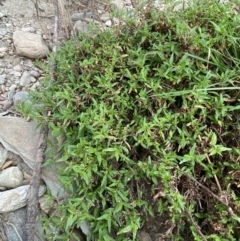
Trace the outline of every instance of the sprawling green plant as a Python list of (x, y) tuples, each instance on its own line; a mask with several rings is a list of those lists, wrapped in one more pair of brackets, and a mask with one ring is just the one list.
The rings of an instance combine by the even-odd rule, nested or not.
[(59, 149), (62, 153), (62, 158), (57, 161), (68, 164), (59, 177), (65, 188), (71, 192), (70, 196), (59, 208), (61, 215), (49, 219), (55, 226), (65, 232), (53, 235), (47, 240), (68, 240), (74, 227), (79, 227), (83, 220), (87, 220), (90, 224), (96, 240), (135, 240), (144, 220), (167, 212), (172, 222), (172, 231), (168, 234), (175, 240), (239, 240), (239, 201), (237, 177), (239, 166), (239, 96), (240, 18), (229, 4), (221, 4), (211, 0), (202, 0), (193, 2), (191, 7), (180, 11), (160, 10), (150, 7), (137, 13), (137, 18), (128, 18), (120, 26), (98, 33), (93, 37), (84, 34), (67, 42), (52, 59), (56, 64), (54, 75), (55, 81), (50, 81), (51, 77), (47, 74), (41, 90), (31, 93), (34, 108), (25, 109), (25, 114), (30, 115), (41, 124), (47, 123), (52, 130), (54, 136), (64, 135), (67, 139)]

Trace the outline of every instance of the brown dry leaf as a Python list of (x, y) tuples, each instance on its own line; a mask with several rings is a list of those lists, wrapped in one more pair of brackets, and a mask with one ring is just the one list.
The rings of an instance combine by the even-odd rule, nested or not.
[(5, 162), (1, 169), (3, 170), (9, 167), (13, 162), (12, 161), (8, 161), (6, 162)]
[(153, 198), (154, 202), (157, 198), (161, 197), (165, 197), (165, 194), (161, 191), (159, 192), (155, 195), (154, 196)]

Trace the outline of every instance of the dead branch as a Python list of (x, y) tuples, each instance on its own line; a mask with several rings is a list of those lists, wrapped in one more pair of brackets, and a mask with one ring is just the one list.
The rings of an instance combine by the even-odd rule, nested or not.
[[(218, 188), (219, 190), (220, 193), (222, 191), (221, 188), (220, 184), (216, 175), (217, 174), (213, 174), (215, 180)], [(211, 164), (211, 162), (208, 154), (206, 153), (205, 155), (209, 164)], [(201, 142), (201, 146), (203, 147), (202, 142), (203, 144), (202, 139), (200, 135), (198, 137)], [(212, 171), (213, 173), (213, 170)]]
[(191, 214), (187, 209), (186, 207), (185, 210), (185, 211), (190, 220), (190, 221), (195, 228), (198, 234), (201, 236), (202, 240), (207, 241), (207, 240), (201, 231), (198, 225), (195, 223)]
[(183, 172), (184, 176), (185, 175), (200, 186), (202, 189), (214, 198), (224, 205), (227, 209), (227, 210), (231, 216), (233, 216), (239, 220), (239, 218), (233, 211), (231, 207), (230, 208), (226, 202), (225, 202), (220, 198), (212, 192), (206, 187), (199, 182), (194, 178), (187, 174), (188, 173)]
[(33, 176), (30, 184), (28, 201), (27, 206), (27, 215), (25, 228), (23, 238), (24, 241), (32, 241), (34, 240), (35, 230), (35, 225), (38, 217), (39, 211), (38, 207), (39, 201), (39, 195), (38, 197), (40, 183), (41, 179), (41, 168), (42, 164), (45, 160), (44, 155), (47, 145), (46, 138), (48, 129), (46, 125), (41, 131), (41, 133), (37, 150), (35, 166), (33, 172)]
[(58, 33), (59, 17), (59, 13), (58, 0), (53, 0), (54, 12), (55, 19), (54, 22), (54, 35), (53, 42), (55, 49), (57, 46), (58, 37)]

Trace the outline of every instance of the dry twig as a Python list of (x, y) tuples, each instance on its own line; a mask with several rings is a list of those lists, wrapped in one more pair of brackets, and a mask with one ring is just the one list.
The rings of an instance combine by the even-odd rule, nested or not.
[(190, 221), (195, 228), (197, 232), (201, 237), (203, 241), (207, 241), (207, 240), (201, 231), (198, 225), (195, 223), (191, 214), (187, 209), (186, 207), (185, 210), (185, 211), (190, 220)]
[(213, 197), (221, 203), (227, 208), (227, 210), (231, 216), (233, 216), (239, 220), (239, 218), (233, 211), (231, 207), (229, 207), (227, 203), (226, 203), (220, 198), (212, 192), (206, 187), (199, 182), (194, 178), (188, 175), (187, 173), (183, 172), (183, 174), (199, 185), (202, 189)]
[(29, 192), (29, 196), (27, 206), (27, 215), (25, 228), (24, 233), (24, 241), (32, 241), (34, 240), (35, 230), (35, 226), (38, 215), (38, 211), (39, 195), (38, 197), (40, 183), (41, 179), (41, 168), (42, 164), (44, 161), (44, 153), (46, 149), (47, 145), (46, 138), (48, 128), (45, 126), (41, 131), (41, 133), (37, 150), (35, 166), (33, 172), (33, 176), (30, 185)]
[[(213, 174), (215, 180), (218, 187), (220, 193), (222, 191), (221, 188), (220, 184), (216, 175), (217, 174)], [(211, 162), (208, 154), (205, 154), (205, 155), (207, 159), (209, 164), (211, 164)], [(202, 139), (200, 135), (198, 137), (202, 144)]]

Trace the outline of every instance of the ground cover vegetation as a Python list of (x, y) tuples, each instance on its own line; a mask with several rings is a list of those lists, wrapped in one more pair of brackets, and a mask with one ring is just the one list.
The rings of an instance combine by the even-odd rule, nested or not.
[[(149, 219), (167, 214), (172, 224), (167, 233), (172, 240), (239, 240), (240, 236), (239, 224), (240, 220), (239, 203), (240, 192), (239, 183), (240, 174), (239, 169), (239, 119), (240, 33), (240, 15), (235, 12), (239, 10), (231, 4), (223, 4), (210, 0), (193, 2), (191, 7), (176, 11), (171, 8), (160, 11), (149, 4), (135, 12), (136, 16), (125, 17), (122, 24), (102, 32), (95, 30), (95, 36), (83, 34), (67, 42), (50, 58), (56, 63), (53, 82), (48, 71), (40, 89), (36, 92), (31, 92), (32, 105), (23, 104), (22, 109), (25, 115), (29, 115), (41, 125), (48, 124), (55, 137), (64, 136), (65, 140), (58, 150), (63, 155), (58, 161), (66, 164), (59, 177), (65, 189), (70, 191), (70, 195), (58, 208), (58, 215), (44, 221), (46, 226), (50, 223), (63, 232), (48, 235), (48, 240), (67, 240), (71, 237), (73, 228), (79, 227), (83, 220), (87, 220), (91, 226), (95, 240), (137, 240), (137, 233)], [(44, 165), (54, 164), (52, 157)], [(159, 226), (158, 217), (154, 225)]]

